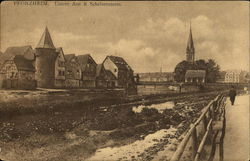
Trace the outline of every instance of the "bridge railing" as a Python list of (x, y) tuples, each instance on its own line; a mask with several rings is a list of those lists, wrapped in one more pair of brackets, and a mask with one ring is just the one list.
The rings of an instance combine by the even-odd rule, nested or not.
[[(193, 155), (191, 155), (192, 159), (190, 160), (199, 161), (202, 156), (205, 144), (215, 144), (215, 140), (214, 138), (216, 137), (218, 133), (216, 133), (216, 136), (214, 134), (220, 129), (224, 127), (225, 122), (221, 118), (225, 117), (225, 102), (226, 98), (221, 93), (204, 108), (202, 113), (195, 123), (191, 124), (190, 128), (179, 145), (177, 149), (171, 159), (171, 161), (177, 161), (181, 160), (183, 153), (187, 151)], [(212, 148), (210, 156), (208, 160), (212, 160), (215, 151), (214, 146), (210, 146), (214, 148)], [(222, 121), (223, 123), (220, 125), (224, 126), (219, 128), (218, 127), (218, 126), (214, 124)], [(187, 148), (187, 146), (188, 142), (189, 144), (191, 148)], [(215, 127), (214, 131), (213, 127)]]

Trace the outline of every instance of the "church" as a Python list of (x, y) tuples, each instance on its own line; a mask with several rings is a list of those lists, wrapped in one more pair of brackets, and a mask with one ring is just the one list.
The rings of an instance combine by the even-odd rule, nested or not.
[[(205, 83), (206, 77), (206, 71), (204, 70), (187, 70), (185, 76), (185, 82), (188, 83)], [(187, 44), (186, 53), (186, 61), (193, 64), (195, 63), (195, 50), (193, 38), (192, 33), (191, 24), (190, 26), (190, 30)]]

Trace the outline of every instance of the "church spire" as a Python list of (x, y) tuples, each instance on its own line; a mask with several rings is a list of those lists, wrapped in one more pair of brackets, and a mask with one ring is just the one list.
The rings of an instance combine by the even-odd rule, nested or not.
[(194, 49), (194, 45), (192, 33), (191, 22), (190, 23), (190, 31), (187, 45), (187, 49), (192, 49), (190, 50)]
[(195, 51), (193, 39), (192, 33), (191, 22), (190, 23), (190, 29), (189, 36), (187, 44), (186, 53), (187, 61), (190, 62), (194, 63), (195, 59)]
[(36, 48), (46, 48), (55, 49), (54, 45), (52, 40), (48, 29), (47, 26), (46, 26), (45, 30)]

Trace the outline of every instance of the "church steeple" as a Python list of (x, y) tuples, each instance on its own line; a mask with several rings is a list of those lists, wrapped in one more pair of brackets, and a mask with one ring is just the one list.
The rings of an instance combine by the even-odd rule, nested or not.
[(46, 48), (55, 49), (55, 47), (52, 40), (48, 29), (46, 25), (46, 27), (45, 30), (36, 48)]
[(187, 44), (186, 53), (186, 60), (189, 62), (194, 63), (195, 59), (195, 51), (193, 39), (191, 25), (191, 21), (190, 24), (190, 31), (188, 40)]

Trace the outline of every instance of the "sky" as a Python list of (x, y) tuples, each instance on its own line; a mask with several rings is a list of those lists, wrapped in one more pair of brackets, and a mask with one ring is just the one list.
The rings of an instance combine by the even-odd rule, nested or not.
[(84, 6), (82, 1), (80, 6), (69, 6), (55, 5), (55, 2), (48, 2), (48, 6), (30, 5), (14, 5), (14, 2), (4, 1), (1, 5), (1, 44), (0, 49), (3, 53), (7, 47), (16, 46), (30, 45), (35, 48), (46, 26), (48, 27), (55, 46), (63, 48), (65, 54), (71, 54), (73, 53), (77, 55), (90, 53), (97, 63), (101, 63), (107, 55), (114, 55), (123, 57), (134, 70), (136, 72), (159, 72), (161, 67), (163, 72), (172, 72), (177, 64), (185, 59), (186, 49), (190, 26), (190, 21), (191, 23), (195, 48), (195, 54), (196, 60), (201, 59), (214, 59), (220, 66), (222, 70), (238, 69), (243, 70), (249, 70), (249, 3), (245, 1), (191, 1), (187, 2), (181, 1), (168, 1), (120, 2), (120, 6)]

